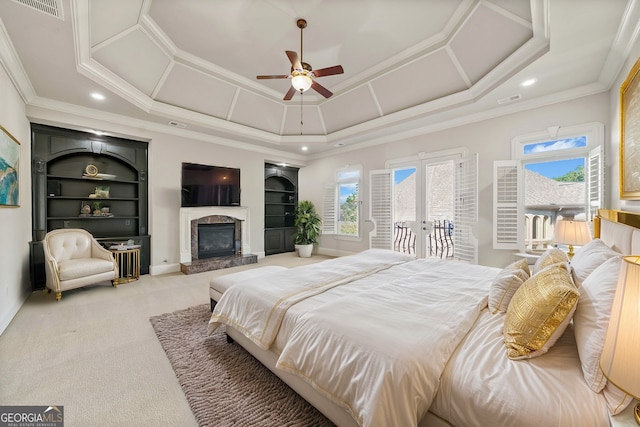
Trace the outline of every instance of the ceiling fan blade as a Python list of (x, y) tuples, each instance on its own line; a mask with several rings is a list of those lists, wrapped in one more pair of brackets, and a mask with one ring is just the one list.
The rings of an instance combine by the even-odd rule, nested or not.
[(298, 70), (302, 70), (302, 66), (297, 53), (293, 51), (285, 51), (294, 69)]
[(255, 77), (258, 79), (281, 79), (288, 78), (291, 76), (289, 75), (260, 75)]
[(333, 93), (321, 85), (319, 84), (314, 80), (312, 83), (311, 88), (322, 95), (326, 98), (332, 97)]
[(340, 65), (336, 65), (338, 66), (335, 66), (324, 68), (317, 70), (313, 70), (313, 73), (315, 77), (329, 76), (330, 75), (343, 74), (344, 72), (343, 67)]
[(285, 95), (283, 99), (283, 100), (287, 101), (292, 99), (293, 95), (298, 91), (292, 86), (291, 86)]

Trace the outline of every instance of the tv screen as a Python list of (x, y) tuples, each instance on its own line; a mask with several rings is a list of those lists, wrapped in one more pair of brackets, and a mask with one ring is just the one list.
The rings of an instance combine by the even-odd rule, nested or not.
[(181, 207), (214, 206), (240, 206), (240, 169), (189, 163), (182, 163), (182, 170)]

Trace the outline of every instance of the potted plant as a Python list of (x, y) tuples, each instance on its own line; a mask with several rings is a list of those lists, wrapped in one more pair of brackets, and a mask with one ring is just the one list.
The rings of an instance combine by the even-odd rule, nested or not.
[(320, 215), (316, 212), (314, 204), (310, 201), (304, 200), (298, 202), (295, 214), (295, 228), (296, 226), (295, 243), (300, 257), (310, 257), (313, 249), (313, 245), (316, 244), (321, 231), (321, 225), (322, 221)]

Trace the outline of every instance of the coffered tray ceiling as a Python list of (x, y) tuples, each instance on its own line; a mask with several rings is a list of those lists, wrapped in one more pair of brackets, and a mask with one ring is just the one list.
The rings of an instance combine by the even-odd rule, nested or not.
[[(299, 153), (303, 145), (311, 155), (348, 146), (376, 143), (571, 98), (609, 90), (638, 31), (637, 0), (369, 0), (365, 1), (219, 0), (14, 0), (1, 2), (0, 58), (34, 115), (38, 107), (75, 113), (140, 127), (140, 120), (155, 129), (167, 128), (219, 142)], [(290, 74), (290, 64), (284, 50), (300, 51), (300, 31), (296, 25), (298, 17), (309, 21), (304, 33), (304, 60), (316, 68), (342, 64), (345, 74), (322, 77), (320, 83), (334, 93), (328, 100), (311, 90), (288, 101), (281, 100), (291, 83), (289, 79), (255, 80), (258, 74)], [(91, 91), (101, 91), (107, 97), (100, 104), (88, 97)], [(538, 83), (529, 87), (518, 86), (526, 78), (536, 78)]]

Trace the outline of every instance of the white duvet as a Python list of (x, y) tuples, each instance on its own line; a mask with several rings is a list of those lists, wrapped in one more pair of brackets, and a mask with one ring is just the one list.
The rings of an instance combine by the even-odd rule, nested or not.
[(326, 304), (304, 315), (297, 323), (277, 363), (277, 367), (300, 376), (336, 403), (346, 408), (361, 426), (415, 426), (428, 410), (438, 388), (440, 376), (451, 354), (474, 323), (485, 304), (489, 285), (496, 273), (495, 269), (452, 262), (444, 263), (438, 260), (418, 260), (392, 269), (400, 277), (377, 287), (371, 292), (357, 293)]
[(251, 279), (235, 284), (225, 292), (216, 306), (210, 320), (208, 330), (210, 334), (221, 324), (226, 324), (236, 328), (262, 349), (268, 349), (275, 339), (286, 311), (295, 304), (313, 296), (327, 291), (337, 286), (345, 285), (363, 277), (367, 277), (396, 265), (414, 260), (414, 257), (395, 252), (372, 249), (353, 256), (337, 258), (318, 263), (274, 273), (263, 279)]
[[(417, 259), (389, 251), (370, 250), (354, 256), (341, 258), (269, 275), (268, 284), (251, 281), (236, 284), (223, 295), (210, 319), (210, 332), (222, 323), (232, 326), (262, 348), (269, 348), (273, 343), (288, 309), (298, 303), (315, 307), (295, 317), (276, 367), (300, 376), (333, 401), (346, 408), (361, 426), (415, 426), (428, 410), (438, 388), (440, 376), (450, 356), (485, 307), (490, 283), (498, 269), (439, 260)], [(314, 295), (322, 295), (322, 306), (309, 304)], [(333, 292), (340, 296), (328, 298)]]

